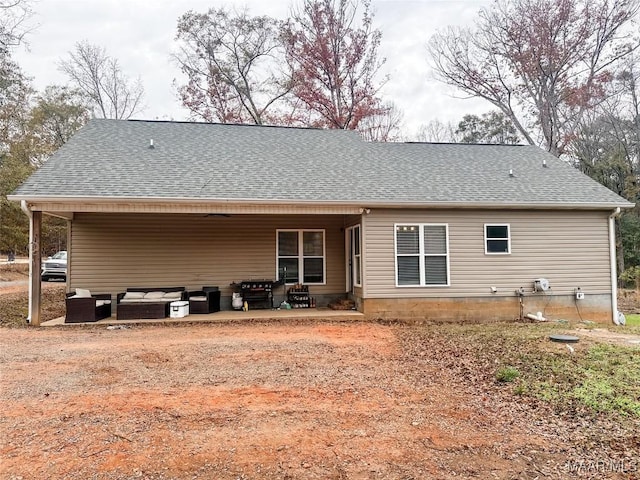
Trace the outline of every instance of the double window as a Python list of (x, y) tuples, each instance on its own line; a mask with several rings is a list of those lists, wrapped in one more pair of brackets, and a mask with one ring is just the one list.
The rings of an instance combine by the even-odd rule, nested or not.
[(325, 268), (325, 230), (277, 230), (277, 255), (278, 275), (279, 279), (285, 279), (287, 283), (324, 284), (326, 279)]
[(396, 286), (449, 286), (449, 278), (448, 226), (444, 224), (395, 224), (396, 275)]
[(510, 241), (510, 224), (485, 224), (484, 228), (485, 232), (485, 254), (511, 254)]

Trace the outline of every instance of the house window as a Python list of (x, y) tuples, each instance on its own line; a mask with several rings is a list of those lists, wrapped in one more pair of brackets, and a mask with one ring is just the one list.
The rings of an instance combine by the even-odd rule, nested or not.
[(277, 230), (277, 255), (278, 277), (286, 279), (286, 283), (325, 284), (325, 253), (324, 230)]
[(510, 254), (510, 226), (507, 224), (485, 224), (485, 254)]
[(448, 226), (445, 224), (396, 224), (395, 229), (396, 269), (396, 286), (449, 286)]

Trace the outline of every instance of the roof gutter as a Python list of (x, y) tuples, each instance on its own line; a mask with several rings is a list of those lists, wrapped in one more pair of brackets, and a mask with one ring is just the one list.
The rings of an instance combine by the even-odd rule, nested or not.
[(612, 322), (617, 325), (618, 319), (617, 286), (617, 275), (616, 252), (615, 223), (615, 219), (619, 216), (621, 211), (620, 207), (617, 207), (609, 217), (609, 237), (610, 259), (611, 289)]
[(172, 197), (97, 197), (75, 196), (43, 196), (10, 195), (6, 197), (12, 201), (28, 201), (34, 203), (129, 204), (155, 204), (164, 203), (230, 205), (270, 205), (279, 206), (286, 205), (315, 206), (385, 208), (397, 209), (402, 208), (436, 208), (440, 209), (451, 208), (482, 209), (537, 209), (541, 208), (560, 209), (582, 209), (586, 210), (620, 208), (633, 208), (635, 204), (628, 202), (621, 203), (603, 202), (586, 203), (582, 202), (561, 203), (551, 202), (525, 202), (515, 203), (493, 202), (453, 202), (449, 201), (421, 202), (387, 202), (360, 200), (314, 200), (292, 199), (260, 199), (240, 198), (236, 199), (222, 198)]

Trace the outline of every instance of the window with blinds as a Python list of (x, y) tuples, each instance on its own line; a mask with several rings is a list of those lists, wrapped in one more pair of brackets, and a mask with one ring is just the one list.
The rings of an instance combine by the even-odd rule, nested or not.
[(448, 229), (447, 224), (396, 224), (395, 229), (396, 269), (396, 286), (449, 286)]

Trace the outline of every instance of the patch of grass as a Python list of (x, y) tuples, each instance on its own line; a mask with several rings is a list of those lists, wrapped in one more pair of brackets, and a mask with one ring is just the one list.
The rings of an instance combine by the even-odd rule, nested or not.
[(584, 341), (574, 345), (572, 351), (561, 344), (550, 342), (549, 335), (553, 333), (567, 333), (567, 325), (549, 323), (541, 324), (457, 325), (439, 326), (437, 330), (432, 330), (427, 334), (441, 336), (442, 354), (454, 349), (459, 359), (454, 367), (459, 370), (458, 374), (468, 381), (492, 383), (496, 381), (513, 383), (513, 394), (536, 398), (549, 403), (561, 411), (590, 411), (594, 413), (620, 415), (640, 418), (640, 349), (631, 347)]
[(517, 365), (521, 372), (521, 380), (529, 395), (554, 403), (561, 407), (571, 407), (586, 408), (596, 412), (609, 412), (640, 417), (640, 350), (627, 347), (604, 344), (595, 344), (584, 350), (576, 350), (575, 354), (552, 354), (530, 350), (520, 356), (520, 361)]
[(640, 314), (627, 314), (629, 315), (625, 315), (626, 321), (626, 325), (640, 327)]
[(496, 377), (497, 381), (504, 383), (509, 383), (514, 381), (518, 376), (519, 378), (520, 373), (517, 369), (510, 366), (505, 367), (501, 368), (496, 372)]
[(600, 344), (592, 347), (587, 351), (584, 360), (578, 365), (584, 376), (584, 380), (574, 387), (569, 395), (598, 412), (617, 411), (626, 414), (631, 414), (640, 417), (640, 370), (637, 365), (640, 360), (640, 351), (624, 347), (617, 347), (612, 345)]
[(585, 407), (595, 412), (612, 412), (640, 417), (640, 370), (637, 366), (640, 362), (640, 350), (626, 347), (601, 344), (589, 347), (586, 351), (578, 352), (574, 355), (556, 356), (552, 362), (542, 356), (530, 353), (520, 368), (525, 369), (522, 376), (530, 382), (529, 394), (555, 403), (562, 407), (567, 407), (573, 404), (577, 407)]

